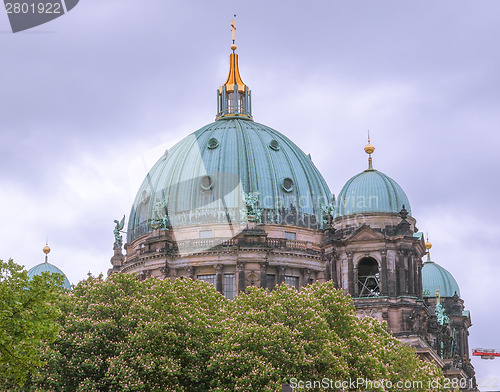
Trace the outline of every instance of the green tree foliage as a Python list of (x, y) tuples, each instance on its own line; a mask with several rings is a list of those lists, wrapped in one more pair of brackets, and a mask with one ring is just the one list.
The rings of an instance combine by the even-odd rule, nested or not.
[(8, 384), (22, 384), (28, 374), (41, 365), (41, 350), (47, 342), (55, 340), (59, 333), (60, 327), (56, 321), (61, 313), (57, 305), (61, 294), (62, 275), (45, 273), (30, 280), (25, 269), (11, 260), (7, 262), (0, 260), (0, 389), (5, 390)]
[(330, 283), (313, 285), (298, 291), (283, 284), (272, 291), (253, 288), (229, 302), (209, 284), (188, 279), (165, 280), (151, 279), (141, 282), (130, 275), (114, 274), (107, 281), (92, 277), (80, 283), (68, 297), (64, 329), (46, 353), (47, 364), (33, 380), (30, 389), (38, 391), (104, 392), (161, 391), (281, 391), (281, 385), (294, 378), (298, 380), (343, 380), (362, 378), (369, 380), (395, 383), (401, 380), (421, 380), (423, 387), (410, 389), (428, 391), (429, 381), (441, 378), (441, 372), (435, 366), (419, 360), (415, 352), (394, 339), (384, 325), (370, 318), (361, 320), (357, 317), (350, 298)]

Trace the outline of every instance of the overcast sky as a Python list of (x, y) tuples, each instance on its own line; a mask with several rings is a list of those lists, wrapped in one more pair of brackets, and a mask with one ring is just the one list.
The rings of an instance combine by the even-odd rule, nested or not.
[[(254, 119), (287, 135), (311, 157), (336, 195), (349, 178), (366, 168), (366, 133), (369, 128), (375, 148), (374, 166), (396, 180), (407, 193), (420, 231), (429, 232), (433, 259), (454, 274), (471, 315), (470, 346), (500, 349), (498, 283), (499, 212), (500, 84), (500, 1), (405, 1), (395, 0), (270, 2), (131, 0), (84, 0), (64, 17), (25, 32), (12, 35), (6, 14), (0, 14), (1, 85), (0, 168), (0, 259), (11, 258), (29, 268), (42, 261), (46, 236), (52, 249), (49, 259), (75, 283), (91, 274), (106, 273), (112, 253), (114, 220), (129, 214), (133, 198), (147, 170), (173, 143), (215, 119), (217, 90), (227, 76), (231, 17), (237, 13), (237, 42), (242, 78), (252, 89)], [(500, 360), (488, 361), (472, 358), (480, 383), (500, 390)]]

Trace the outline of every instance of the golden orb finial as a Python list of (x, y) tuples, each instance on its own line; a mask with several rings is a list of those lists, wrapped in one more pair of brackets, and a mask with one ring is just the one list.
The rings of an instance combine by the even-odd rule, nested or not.
[(43, 251), (47, 256), (48, 252), (49, 254), (51, 250), (49, 246), (46, 244), (46, 245), (43, 249)]
[(375, 148), (371, 143), (370, 145), (370, 141), (365, 147), (364, 149), (367, 154), (372, 154), (374, 152)]
[(369, 156), (369, 166), (368, 170), (373, 170), (372, 163), (372, 159), (371, 154), (375, 151), (375, 147), (371, 144), (369, 130), (368, 133), (368, 143), (365, 147), (364, 150)]
[(428, 252), (432, 247), (432, 243), (430, 243), (428, 233), (427, 235), (427, 239), (425, 243), (425, 246)]
[(368, 144), (366, 145), (364, 149), (367, 154), (371, 154), (375, 151), (375, 147), (371, 144), (369, 132), (368, 130)]

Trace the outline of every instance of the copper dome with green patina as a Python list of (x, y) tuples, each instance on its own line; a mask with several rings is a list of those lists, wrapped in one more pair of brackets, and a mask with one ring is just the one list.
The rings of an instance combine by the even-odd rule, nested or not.
[[(160, 227), (166, 228), (215, 223), (245, 223), (249, 218), (249, 214), (256, 214), (253, 219), (263, 223), (287, 224), (320, 229), (323, 223), (323, 210), (331, 205), (332, 197), (328, 186), (310, 158), (286, 136), (271, 128), (253, 121), (251, 113), (250, 91), (239, 76), (239, 70), (231, 68), (228, 80), (218, 91), (218, 105), (216, 121), (205, 126), (180, 141), (162, 156), (147, 175), (138, 192), (131, 210), (127, 233), (129, 242)], [(237, 67), (237, 57), (232, 53), (230, 67)]]

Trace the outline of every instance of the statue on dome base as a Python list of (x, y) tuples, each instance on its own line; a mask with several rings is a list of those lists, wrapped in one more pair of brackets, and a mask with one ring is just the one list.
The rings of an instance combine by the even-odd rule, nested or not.
[(154, 209), (154, 213), (155, 217), (153, 223), (153, 228), (156, 229), (164, 229), (168, 230), (169, 217), (167, 211), (167, 201), (162, 198), (161, 198), (156, 201), (156, 203)]
[(125, 215), (124, 215), (121, 221), (115, 220), (113, 221), (116, 225), (114, 230), (114, 234), (115, 240), (113, 249), (122, 249), (123, 243), (123, 238), (120, 232), (124, 227), (125, 219)]
[(253, 222), (262, 223), (262, 209), (258, 207), (259, 201), (259, 192), (253, 192), (247, 193), (243, 192), (243, 200), (246, 206), (246, 209), (243, 209), (242, 214), (244, 216), (246, 216), (248, 221)]

